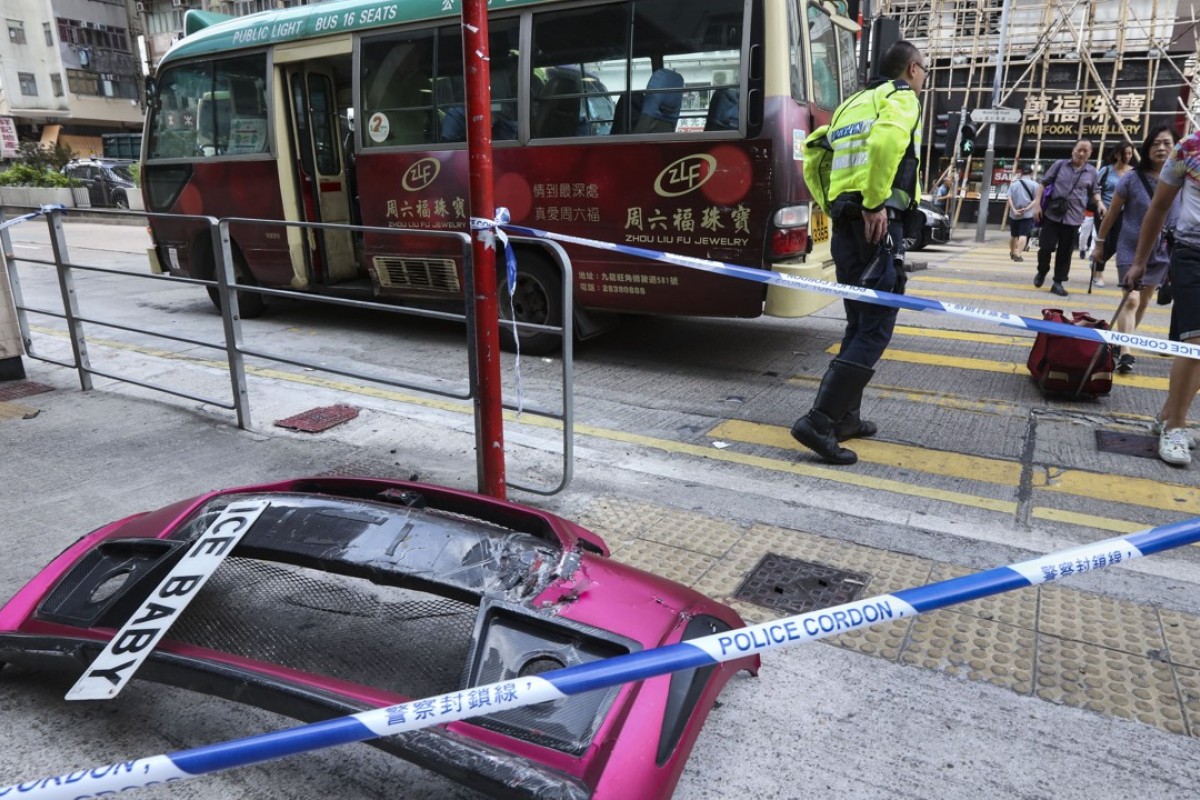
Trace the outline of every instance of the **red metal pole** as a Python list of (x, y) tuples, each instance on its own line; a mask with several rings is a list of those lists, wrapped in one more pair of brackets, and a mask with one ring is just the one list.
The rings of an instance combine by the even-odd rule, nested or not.
[[(506, 485), (498, 320), (496, 255), (496, 238), (494, 229), (473, 230), (473, 247), (478, 390), (475, 402), (475, 414), (479, 437), (481, 474), (479, 478), (479, 493), (502, 499), (506, 499)], [(470, 215), (472, 219), (493, 220), (495, 216), (490, 105), (490, 73), (486, 0), (463, 0), (462, 14), (469, 166)]]

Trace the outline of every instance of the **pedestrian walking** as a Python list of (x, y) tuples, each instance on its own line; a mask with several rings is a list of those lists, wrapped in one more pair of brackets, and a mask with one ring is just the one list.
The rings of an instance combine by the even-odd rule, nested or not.
[(1068, 293), (1064, 285), (1068, 281), (1073, 250), (1089, 197), (1102, 215), (1106, 209), (1100, 199), (1098, 173), (1094, 166), (1087, 162), (1093, 152), (1090, 140), (1081, 139), (1074, 145), (1071, 158), (1057, 161), (1047, 171), (1040, 184), (1041, 188), (1035, 201), (1034, 218), (1041, 222), (1037, 271), (1034, 280), (1035, 287), (1042, 287), (1050, 270), (1051, 255), (1054, 255), (1054, 274), (1050, 292), (1065, 297)]
[[(901, 264), (906, 220), (916, 214), (921, 193), (918, 179), (921, 108), (919, 98), (927, 72), (923, 55), (913, 44), (902, 40), (889, 47), (879, 64), (882, 77), (846, 100), (836, 109), (824, 137), (833, 157), (828, 162), (828, 186), (819, 185), (813, 194), (828, 203), (833, 226), (831, 249), (839, 283), (903, 294), (906, 277)], [(846, 439), (875, 435), (878, 426), (860, 417), (862, 393), (874, 374), (874, 367), (891, 340), (898, 309), (851, 300), (843, 300), (847, 323), (838, 354), (826, 370), (811, 410), (791, 427), (793, 437), (828, 463), (846, 465), (857, 462), (857, 453), (838, 444)], [(811, 187), (823, 170), (806, 168), (805, 175)], [(815, 138), (816, 130), (805, 144), (806, 160)]]
[(939, 212), (944, 214), (948, 213), (948, 199), (954, 187), (954, 178), (951, 173), (947, 172), (940, 180), (933, 201), (934, 206)]
[(1017, 263), (1024, 260), (1022, 255), (1033, 227), (1033, 215), (1034, 201), (1038, 191), (1038, 185), (1032, 180), (1032, 170), (1027, 167), (1022, 169), (1018, 179), (1010, 184), (1006, 203), (1010, 229), (1010, 259)]
[[(1180, 202), (1176, 226), (1173, 233), (1168, 272), (1174, 296), (1171, 315), (1169, 339), (1200, 345), (1200, 131), (1175, 144), (1161, 171), (1155, 193), (1143, 220), (1134, 257), (1125, 277), (1126, 287), (1136, 288), (1144, 280), (1151, 257), (1157, 246), (1171, 207), (1178, 196)], [(1172, 362), (1166, 401), (1156, 416), (1153, 429), (1159, 436), (1158, 456), (1170, 465), (1184, 466), (1191, 464), (1194, 440), (1186, 424), (1192, 402), (1200, 388), (1200, 360), (1178, 356)]]
[[(1136, 168), (1127, 172), (1117, 185), (1109, 209), (1100, 228), (1092, 256), (1099, 263), (1105, 259), (1104, 252), (1115, 251), (1119, 283), (1124, 285), (1136, 250), (1140, 231), (1145, 223), (1146, 213), (1155, 192), (1161, 170), (1177, 140), (1172, 128), (1166, 124), (1153, 128), (1141, 146), (1141, 157)], [(1165, 279), (1169, 261), (1166, 244), (1161, 234), (1164, 228), (1159, 227), (1159, 240), (1148, 256), (1146, 272), (1141, 277), (1139, 287), (1127, 295), (1116, 317), (1116, 330), (1131, 333), (1138, 327), (1156, 289)], [(1135, 357), (1128, 347), (1122, 347), (1116, 369), (1125, 374), (1133, 370)], [(1180, 199), (1176, 198), (1167, 211), (1165, 230), (1176, 226)]]
[[(1131, 143), (1121, 142), (1111, 147), (1105, 164), (1099, 171), (1101, 202), (1105, 208), (1110, 210), (1117, 185), (1131, 170), (1134, 152)], [(1106, 239), (1106, 246), (1103, 251), (1103, 260), (1094, 260), (1095, 266), (1092, 282), (1094, 288), (1103, 288), (1105, 284), (1102, 275), (1107, 261), (1114, 255), (1120, 229), (1118, 221), (1118, 228), (1111, 230)], [(1085, 240), (1081, 230), (1081, 257), (1085, 258), (1092, 248), (1085, 245)]]

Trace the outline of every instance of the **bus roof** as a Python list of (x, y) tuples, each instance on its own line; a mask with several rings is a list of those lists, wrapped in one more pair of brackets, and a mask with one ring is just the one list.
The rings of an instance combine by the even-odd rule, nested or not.
[[(268, 11), (246, 16), (222, 19), (224, 15), (212, 14), (190, 20), (196, 31), (179, 40), (163, 58), (159, 68), (177, 60), (197, 56), (210, 56), (214, 54), (394, 25), (414, 21), (461, 16), (461, 0), (332, 0), (334, 1)], [(547, 0), (491, 0), (489, 11), (535, 4)], [(186, 17), (205, 13), (189, 10)]]

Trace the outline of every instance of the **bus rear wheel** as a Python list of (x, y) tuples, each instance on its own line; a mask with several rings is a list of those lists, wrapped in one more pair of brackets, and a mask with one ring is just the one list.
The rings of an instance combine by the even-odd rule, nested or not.
[[(518, 264), (515, 288), (510, 301), (507, 277), (502, 268), (498, 285), (498, 297), (500, 320), (500, 340), (502, 348), (515, 353), (517, 341), (510, 320), (559, 327), (563, 323), (562, 279), (560, 271), (540, 257), (532, 254), (520, 254)], [(560, 349), (562, 337), (558, 334), (533, 331), (518, 331), (520, 351), (534, 355), (552, 353)], [(498, 261), (503, 264), (502, 257), (498, 255)]]
[[(244, 319), (252, 319), (260, 317), (265, 313), (267, 305), (264, 296), (255, 292), (237, 291), (237, 298), (240, 317)], [(240, 253), (234, 252), (234, 269), (237, 283), (252, 286), (256, 285)], [(206, 287), (211, 301), (217, 310), (221, 310), (220, 296), (217, 286)]]

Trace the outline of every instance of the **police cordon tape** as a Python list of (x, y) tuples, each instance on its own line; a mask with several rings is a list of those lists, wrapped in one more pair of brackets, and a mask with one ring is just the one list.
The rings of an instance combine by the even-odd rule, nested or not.
[(50, 204), (42, 206), (37, 210), (0, 222), (0, 230), (6, 229), (54, 210), (64, 210), (67, 208), (60, 204)]
[(678, 643), (513, 680), (499, 682), (250, 737), (20, 783), (0, 789), (0, 796), (60, 800), (80, 800), (176, 781), (340, 745), (412, 731), (563, 698), (624, 683), (746, 657), (775, 648), (813, 641), (891, 620), (903, 619), (956, 604), (1097, 570), (1200, 541), (1200, 517), (1086, 545), (974, 574), (874, 597)]
[(741, 266), (728, 263), (674, 254), (501, 223), (511, 232), (539, 238), (617, 252), (721, 275), (745, 279), (769, 285), (824, 294), (907, 310), (944, 313), (983, 321), (1007, 327), (1101, 342), (1168, 355), (1200, 359), (1200, 346), (1114, 330), (1102, 330), (1018, 316), (1010, 313), (898, 294)]

